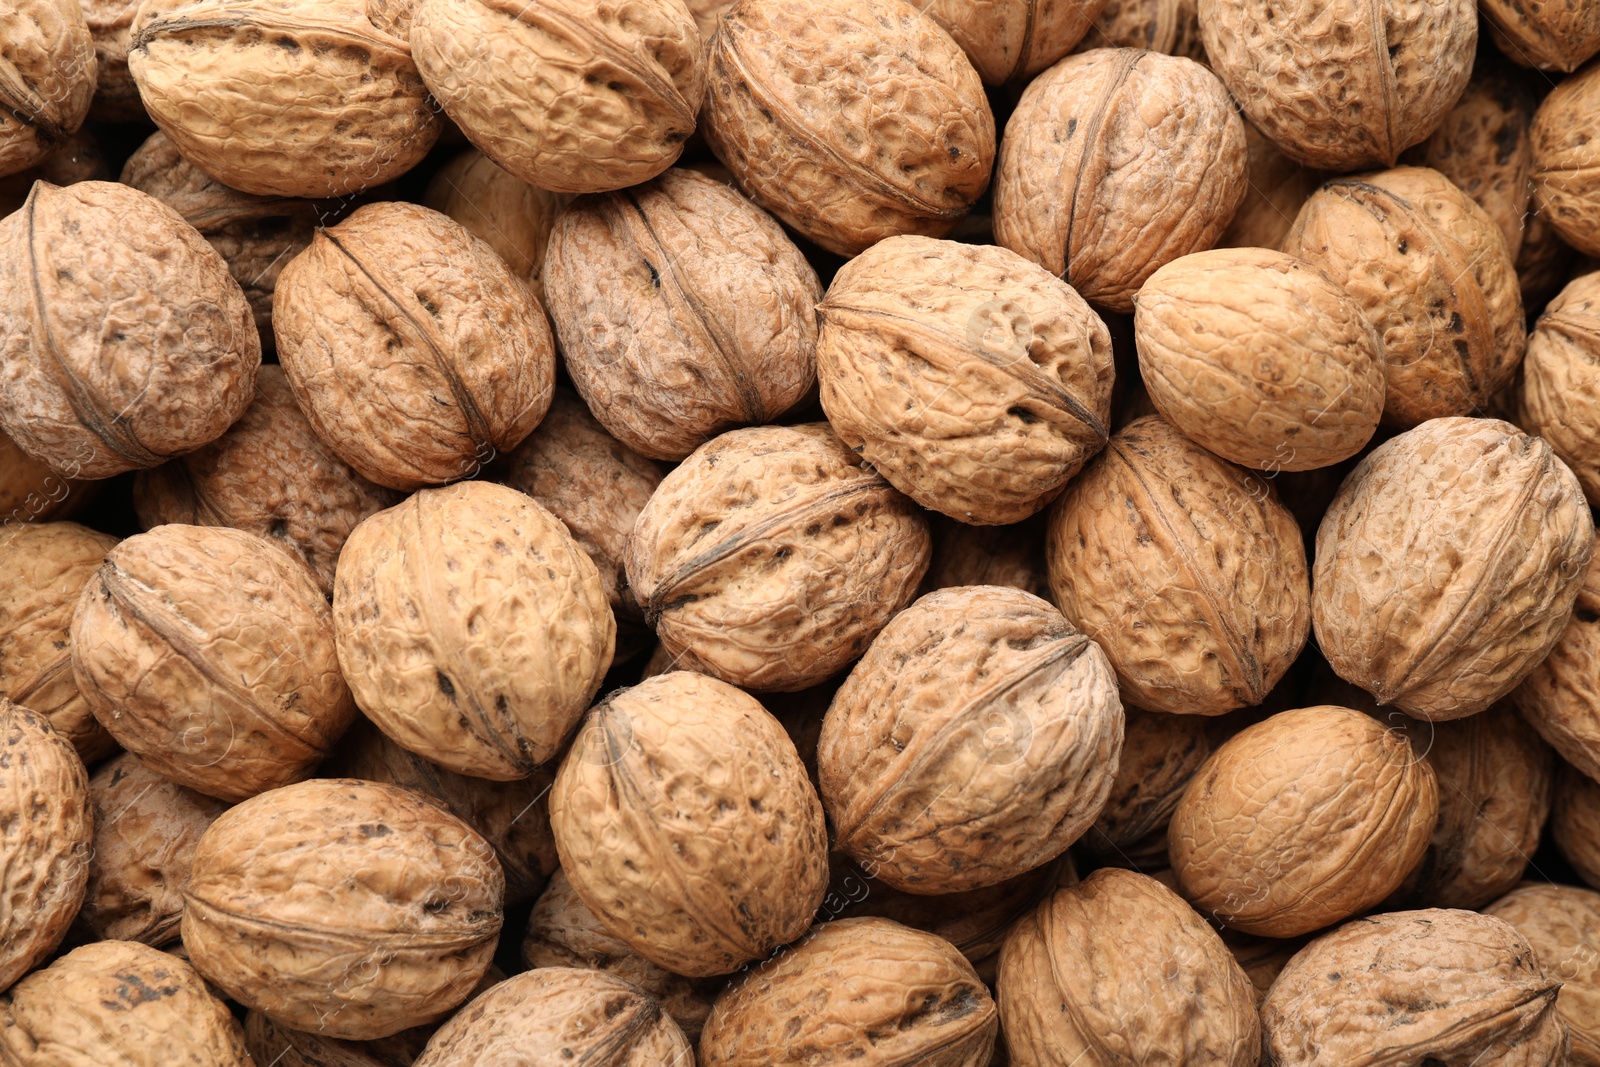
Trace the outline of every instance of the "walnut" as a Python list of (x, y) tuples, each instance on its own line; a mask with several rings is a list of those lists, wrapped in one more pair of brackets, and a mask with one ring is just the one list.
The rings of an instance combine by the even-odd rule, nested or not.
[(933, 546), (930, 566), (923, 583), (924, 591), (966, 585), (1004, 585), (1048, 597), (1048, 585), (1044, 556), (1045, 514), (1037, 515), (1023, 522), (1002, 527), (977, 527), (936, 513), (931, 522)]
[(476, 149), (469, 149), (452, 158), (432, 179), (423, 198), (423, 205), (447, 215), (492, 247), (514, 274), (525, 280), (542, 306), (548, 302), (542, 279), (546, 247), (556, 216), (572, 199), (571, 195), (546, 191), (515, 178)]
[(1212, 247), (1229, 224), (1245, 196), (1247, 157), (1244, 127), (1220, 81), (1192, 60), (1133, 49), (1102, 49), (1066, 58), (1029, 84), (1007, 124), (995, 176), (994, 223), (995, 241), (1062, 277), (1092, 304), (1123, 312), (1132, 311), (1132, 296), (1157, 268), (1181, 256)]
[(851, 453), (824, 424), (735, 430), (708, 441), (666, 477), (639, 516), (627, 545), (625, 565), (629, 584), (666, 649), (686, 666), (752, 689), (800, 690), (821, 681), (855, 660), (893, 615), (911, 600), (930, 560), (931, 538), (921, 511)]
[(0, 176), (11, 175), (37, 165), (80, 128), (88, 112), (98, 73), (93, 39), (77, 0), (13, 0), (0, 15), (0, 64), (7, 72), (0, 93)]
[(99, 483), (78, 481), (56, 473), (46, 464), (32, 458), (4, 434), (0, 432), (0, 522), (15, 526), (28, 523), (67, 519), (81, 511), (90, 498), (98, 495)]
[(1600, 195), (1591, 176), (1600, 160), (1600, 133), (1596, 117), (1600, 104), (1600, 66), (1591, 65), (1580, 73), (1564, 79), (1545, 98), (1535, 114), (1530, 134), (1533, 159), (1532, 176), (1536, 204), (1562, 238), (1579, 251), (1592, 256), (1600, 255)]
[(1549, 827), (1550, 838), (1581, 879), (1591, 887), (1600, 889), (1600, 783), (1565, 763), (1558, 767)]
[(1544, 3), (1537, 0), (1482, 0), (1481, 10), (1492, 40), (1502, 53), (1521, 65), (1545, 71), (1573, 72), (1600, 49), (1600, 11), (1585, 3)]
[(1248, 121), (1245, 126), (1248, 161), (1247, 174), (1248, 188), (1243, 201), (1228, 228), (1217, 241), (1217, 247), (1255, 247), (1276, 249), (1281, 246), (1303, 204), (1330, 175), (1325, 171), (1306, 167), (1283, 155), (1276, 145)]
[(801, 401), (815, 382), (817, 324), (814, 307), (823, 294), (814, 270), (773, 219), (731, 188), (694, 171), (670, 170), (649, 185), (578, 200), (556, 219), (545, 261), (552, 314), (569, 374), (599, 421), (627, 447), (655, 459), (678, 460), (714, 435), (733, 426), (769, 423)]
[(1511, 691), (1552, 649), (1565, 629), (1591, 557), (1595, 529), (1577, 480), (1544, 441), (1496, 419), (1441, 418), (1429, 422), (1379, 445), (1350, 473), (1317, 531), (1312, 611), (1318, 645), (1336, 672), (1386, 704), (1394, 704), (1414, 717), (1437, 721), (1475, 715)]
[(557, 518), (523, 493), (489, 482), (467, 482), (415, 494), (402, 504), (365, 520), (348, 538), (336, 576), (333, 609), (341, 664), (360, 708), (398, 744), (455, 773), (501, 781), (523, 779), (555, 757), (597, 691), (612, 660), (616, 630), (597, 569)]
[(1550, 222), (1548, 214), (1539, 210), (1536, 203), (1531, 205), (1526, 219), (1523, 243), (1515, 264), (1525, 309), (1536, 314), (1570, 279), (1570, 270), (1577, 255), (1574, 249), (1563, 241)]
[(158, 774), (210, 796), (233, 802), (308, 776), (350, 722), (355, 709), (338, 667), (330, 609), (311, 572), (297, 559), (262, 537), (227, 528), (167, 525), (127, 539), (114, 546), (80, 595), (70, 631), (73, 674), (88, 706), (117, 742)]
[(1525, 884), (1482, 910), (1509, 923), (1531, 944), (1545, 977), (1562, 983), (1556, 1006), (1572, 1036), (1571, 1064), (1575, 1067), (1594, 1067), (1600, 1063), (1600, 893), (1572, 886)]
[(128, 67), (128, 55), (132, 40), (132, 25), (141, 0), (78, 0), (94, 44), (98, 67), (94, 93), (89, 109), (89, 117), (98, 122), (148, 123), (149, 119), (140, 98), (137, 86)]
[(1100, 17), (1107, 0), (1021, 0), (981, 5), (955, 0), (933, 0), (919, 8), (952, 35), (965, 52), (986, 85), (1024, 84), (1073, 50)]
[(1545, 439), (1578, 478), (1590, 503), (1600, 503), (1600, 271), (1575, 278), (1548, 304), (1528, 338), (1516, 422), (1525, 429)]
[(37, 182), (24, 208), (0, 221), (0, 428), (31, 456), (70, 476), (93, 479), (151, 466), (196, 449), (221, 435), (249, 404), (261, 349), (247, 301), (220, 256), (177, 213), (146, 194), (116, 183), (92, 181), (61, 187)]
[(939, 237), (951, 231), (988, 186), (995, 153), (995, 125), (978, 73), (954, 39), (916, 8), (899, 0), (866, 0), (846, 6), (820, 0), (745, 0), (724, 16), (710, 47), (703, 130), (708, 144), (752, 199), (818, 245), (848, 257), (886, 237), (907, 232)]
[(1167, 826), (1188, 784), (1214, 750), (1207, 731), (1214, 721), (1198, 716), (1152, 713), (1128, 706), (1124, 739), (1119, 763), (1108, 800), (1080, 844), (1086, 853), (1111, 865), (1146, 871), (1158, 870), (1169, 866)]
[(97, 140), (86, 126), (65, 140), (36, 166), (5, 177), (0, 177), (0, 218), (23, 207), (36, 179), (60, 186), (91, 180), (108, 180), (112, 177)]
[(1010, 1061), (1015, 1067), (1051, 1067), (1058, 1064), (1181, 1063), (1199, 1067), (1253, 1067), (1260, 1052), (1260, 1039), (1253, 986), (1218, 935), (1180, 898), (1149, 876), (1105, 867), (1073, 887), (1061, 889), (1015, 926), (1002, 949), (997, 993)]
[(1272, 984), (1290, 960), (1307, 942), (1307, 937), (1283, 939), (1260, 937), (1225, 928), (1221, 932), (1221, 937), (1250, 980), (1255, 990), (1257, 1003), (1264, 999)]
[(1109, 0), (1073, 52), (1080, 52), (1109, 47), (1128, 47), (1188, 58), (1203, 64), (1209, 63), (1200, 35), (1197, 0)]
[(1053, 598), (1067, 618), (1100, 646), (1116, 670), (1125, 702), (1153, 711), (1210, 715), (1259, 704), (1283, 676), (1303, 646), (1310, 622), (1310, 595), (1304, 548), (1295, 521), (1264, 479), (1206, 453), (1157, 416), (1138, 419), (1112, 437), (1105, 451), (1070, 485), (1051, 513), (1046, 552)]
[(839, 437), (892, 484), (926, 507), (974, 524), (999, 525), (1021, 521), (1045, 507), (1107, 440), (1114, 372), (1110, 336), (1103, 323), (1070, 286), (1008, 249), (907, 236), (887, 238), (840, 269), (818, 309), (822, 322), (817, 353), (821, 403)]

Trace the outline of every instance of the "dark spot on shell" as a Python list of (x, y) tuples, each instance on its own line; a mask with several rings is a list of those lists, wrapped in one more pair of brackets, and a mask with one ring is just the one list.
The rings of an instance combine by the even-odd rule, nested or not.
[(436, 672), (436, 679), (438, 687), (442, 694), (448, 698), (453, 700), (455, 696), (455, 688), (450, 678), (442, 672)]

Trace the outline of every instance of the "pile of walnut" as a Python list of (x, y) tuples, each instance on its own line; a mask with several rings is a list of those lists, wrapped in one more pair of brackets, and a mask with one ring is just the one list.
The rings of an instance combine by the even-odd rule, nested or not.
[(1600, 1), (1547, 0), (0, 0), (0, 1065), (48, 1067), (1600, 1067), (1600, 276)]

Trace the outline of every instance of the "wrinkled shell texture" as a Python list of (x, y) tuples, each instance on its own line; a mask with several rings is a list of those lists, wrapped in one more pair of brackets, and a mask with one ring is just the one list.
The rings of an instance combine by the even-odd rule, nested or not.
[(1107, 440), (1114, 371), (1109, 331), (1072, 287), (1008, 249), (907, 236), (888, 238), (841, 268), (819, 308), (822, 325), (817, 355), (821, 402), (839, 438), (899, 489), (924, 506), (967, 522), (995, 525), (1019, 522), (1045, 507)]
[(1531, 944), (1545, 977), (1563, 983), (1556, 1006), (1571, 1031), (1573, 1067), (1592, 1067), (1600, 1062), (1600, 893), (1565, 885), (1528, 885), (1515, 890), (1483, 910), (1509, 923)]
[(926, 590), (971, 585), (1005, 585), (1042, 595), (1049, 595), (1043, 555), (1045, 516), (1039, 515), (1025, 522), (1000, 528), (974, 526), (942, 516), (935, 516), (932, 523), (934, 547), (931, 563), (923, 584)]
[(639, 517), (628, 542), (626, 568), (630, 586), (669, 654), (691, 656), (696, 669), (748, 689), (796, 691), (820, 682), (858, 658), (889, 619), (912, 599), (931, 557), (931, 535), (921, 510), (858, 460), (824, 424), (734, 430), (705, 444), (665, 478)]
[(1600, 783), (1568, 766), (1558, 769), (1550, 820), (1550, 837), (1584, 882), (1592, 888), (1600, 889)]
[(38, 164), (81, 126), (87, 114), (99, 71), (92, 37), (77, 0), (12, 0), (0, 14), (0, 129), (0, 176), (14, 174)]
[(1384, 353), (1379, 336), (1347, 293), (1314, 265), (1277, 251), (1245, 248), (1200, 252), (1168, 264), (1153, 275), (1136, 296), (1135, 326), (1141, 377), (1155, 406), (1171, 424), (1220, 457), (1260, 470), (1296, 471), (1328, 466), (1355, 455), (1375, 433), (1384, 407)]
[(1564, 631), (1548, 656), (1527, 676), (1513, 694), (1518, 710), (1561, 757), (1588, 776), (1600, 781), (1600, 554), (1591, 557), (1573, 612)]
[(108, 180), (111, 176), (94, 135), (86, 128), (71, 136), (37, 166), (0, 179), (0, 218), (22, 207), (35, 181), (40, 180), (63, 186), (89, 180)]
[(518, 179), (551, 191), (581, 193), (618, 189), (651, 179), (675, 162), (694, 126), (706, 82), (698, 30), (685, 5), (671, 0), (556, 0), (535, 4), (498, 0), (418, 0), (410, 33), (416, 61), (435, 99), (481, 151)]
[(745, 0), (724, 17), (710, 48), (704, 132), (708, 144), (751, 198), (814, 242), (844, 256), (857, 254), (884, 238), (905, 232), (939, 237), (950, 231), (987, 188), (995, 153), (995, 127), (979, 75), (953, 38), (916, 8), (899, 0), (867, 0), (847, 6), (820, 0)]
[(1108, 867), (1094, 873), (1077, 886), (1061, 889), (1013, 928), (1002, 951), (997, 989), (1006, 1042), (1013, 1067), (1054, 1067), (1060, 1063), (1104, 1067), (1126, 1063), (1179, 1063), (1197, 1067), (1255, 1067), (1260, 1047), (1254, 987), (1219, 936), (1179, 897), (1151, 877)]
[(1500, 51), (1518, 63), (1547, 71), (1572, 72), (1600, 49), (1600, 9), (1578, 0), (1482, 0), (1481, 7), (1487, 28)]
[(999, 1020), (994, 1000), (966, 959), (944, 940), (878, 917), (832, 921), (814, 928), (808, 937), (747, 976), (719, 997), (698, 1047), (700, 1067), (896, 1067), (901, 1064), (925, 1064), (929, 1067), (982, 1067), (989, 1062)]
[(1082, 835), (1103, 807), (1116, 772), (1124, 725), (1114, 674), (1103, 653), (1048, 603), (1029, 593), (1002, 587), (966, 587), (930, 593), (893, 618), (834, 696), (817, 745), (821, 791), (834, 828), (834, 845), (894, 888), (921, 893), (951, 893), (993, 885), (1051, 861)]
[(753, 698), (717, 680), (680, 670), (614, 693), (588, 715), (557, 775), (550, 802), (551, 820), (563, 868), (575, 892), (606, 927), (648, 960), (679, 974), (696, 978), (727, 973), (798, 937), (807, 928), (827, 888), (827, 842), (823, 810), (794, 746), (780, 724)]
[(1374, 165), (1393, 166), (1401, 152), (1431, 135), (1468, 84), (1479, 27), (1474, 0), (1251, 0), (1199, 0), (1200, 31), (1212, 66), (1249, 118), (1289, 156), (1308, 166), (1343, 171)]
[(1549, 653), (1564, 631), (1591, 558), (1595, 529), (1578, 482), (1545, 442), (1496, 419), (1438, 418), (1390, 440), (1365, 458), (1347, 478), (1317, 531), (1312, 606), (1317, 643), (1339, 676), (1415, 717), (1441, 721), (1475, 714), (1507, 694)]
[(1240, 247), (1279, 248), (1304, 203), (1329, 175), (1323, 171), (1305, 167), (1283, 155), (1276, 145), (1251, 124), (1245, 123), (1248, 156), (1247, 189), (1244, 199), (1232, 222), (1216, 244), (1221, 248)]
[(74, 676), (91, 710), (117, 741), (155, 772), (206, 794), (232, 802), (307, 777), (351, 721), (355, 709), (339, 670), (330, 609), (311, 572), (296, 558), (256, 535), (225, 528), (168, 525), (134, 536), (113, 547), (80, 598), (71, 629)]
[(246, 1049), (242, 1029), (225, 1004), (208, 991), (202, 978), (188, 963), (143, 944), (110, 940), (81, 947), (27, 978), (0, 999), (0, 1059), (9, 1064), (72, 1067), (256, 1067)]
[(340, 663), (360, 708), (397, 743), (457, 773), (498, 780), (522, 779), (554, 757), (599, 688), (614, 653), (615, 626), (598, 570), (556, 517), (523, 493), (488, 482), (468, 482), (422, 492), (360, 524), (347, 541), (336, 577), (333, 608)]
[(1278, 1067), (1385, 1062), (1413, 1064), (1492, 1064), (1498, 1067), (1559, 1067), (1566, 1062), (1567, 1032), (1556, 1010), (1557, 981), (1543, 975), (1529, 943), (1503, 920), (1462, 911), (1436, 909), (1382, 914), (1353, 921), (1312, 942), (1289, 962), (1262, 1004), (1263, 1064)]
[(1074, 51), (1081, 52), (1104, 47), (1129, 47), (1189, 58), (1204, 64), (1208, 61), (1200, 34), (1196, 0), (1108, 0)]
[(432, 179), (423, 200), (424, 205), (449, 216), (490, 245), (516, 276), (526, 280), (542, 305), (546, 297), (542, 279), (547, 240), (557, 215), (572, 199), (570, 195), (548, 192), (513, 177), (476, 149), (470, 149), (453, 158)]
[(1600, 172), (1600, 131), (1596, 117), (1600, 112), (1600, 64), (1564, 80), (1546, 96), (1535, 115), (1530, 135), (1533, 157), (1532, 177), (1537, 207), (1565, 241), (1588, 256), (1600, 255), (1600, 192), (1596, 188), (1595, 175)]
[(440, 121), (406, 42), (374, 26), (360, 0), (146, 0), (136, 17), (128, 61), (146, 110), (190, 161), (229, 187), (248, 193), (293, 197), (331, 197), (358, 193), (398, 177), (422, 159), (439, 136)]
[(554, 347), (547, 322), (530, 290), (486, 244), (448, 217), (419, 206), (394, 202), (367, 205), (334, 227), (319, 230), (310, 247), (284, 269), (276, 291), (274, 325), (281, 361), (296, 398), (320, 439), (360, 474), (378, 484), (405, 491), (471, 476), (496, 454), (514, 448), (536, 427), (548, 408), (554, 380)]
[(1403, 167), (1381, 173), (1328, 181), (1306, 202), (1284, 242), (1284, 251), (1316, 264), (1349, 293), (1381, 336), (1387, 375), (1385, 421), (1403, 428), (1434, 418), (1475, 414), (1511, 380), (1525, 347), (1525, 322), (1513, 263), (1495, 221), (1444, 177), (1426, 168)]
[(1329, 705), (1282, 712), (1237, 734), (1218, 749), (1187, 787), (1169, 826), (1171, 863), (1184, 895), (1200, 911), (1246, 933), (1287, 938), (1316, 930), (1374, 906), (1388, 896), (1424, 855), (1439, 814), (1437, 778), (1405, 736), (1361, 712)]
[(1543, 307), (1569, 280), (1576, 251), (1564, 241), (1549, 221), (1549, 213), (1531, 203), (1523, 243), (1516, 261), (1516, 268), (1525, 308), (1533, 309)]
[(1259, 476), (1214, 457), (1156, 416), (1138, 419), (1113, 436), (1104, 453), (1071, 484), (1051, 513), (1046, 550), (1052, 596), (1066, 617), (1100, 646), (1116, 669), (1126, 702), (1152, 711), (1213, 715), (1260, 703), (1300, 653), (1310, 624), (1310, 591), (1302, 539), (1291, 514)]
[(1133, 707), (1125, 709), (1126, 727), (1118, 767), (1108, 799), (1081, 845), (1094, 855), (1118, 866), (1129, 866), (1142, 870), (1157, 870), (1169, 866), (1166, 828), (1188, 784), (1209, 757), (1213, 747), (1206, 732), (1212, 721), (1202, 717), (1147, 712)]
[(1125, 313), (1132, 310), (1132, 296), (1157, 268), (1181, 256), (1212, 247), (1227, 228), (1246, 193), (1247, 148), (1243, 124), (1221, 84), (1208, 70), (1192, 60), (1133, 49), (1103, 49), (1068, 57), (1028, 85), (1006, 127), (995, 178), (994, 223), (995, 241), (1064, 278), (1091, 303)]
[(1032, 78), (1072, 50), (1100, 17), (1107, 0), (1004, 0), (994, 3), (979, 4), (955, 0), (933, 0), (919, 8), (954, 37), (986, 84), (1000, 86), (1010, 82)]
[(90, 105), (90, 117), (99, 122), (148, 122), (137, 88), (128, 67), (127, 58), (132, 39), (132, 23), (142, 0), (78, 0), (94, 43), (98, 67), (94, 95)]
[(38, 182), (24, 207), (0, 223), (0, 427), (31, 455), (68, 477), (99, 478), (154, 465), (197, 448), (220, 436), (250, 403), (261, 348), (249, 306), (220, 255), (173, 210), (146, 194), (115, 183), (95, 181), (60, 187)]
[(739, 425), (769, 423), (802, 400), (815, 382), (817, 320), (814, 308), (823, 295), (816, 274), (776, 221), (729, 186), (691, 170), (671, 170), (649, 185), (576, 201), (555, 223), (545, 263), (550, 292), (549, 310), (559, 337), (567, 371), (598, 420), (626, 446), (651, 458), (677, 461), (720, 431)]
[(1546, 307), (1528, 338), (1519, 394), (1518, 425), (1545, 439), (1577, 476), (1591, 504), (1600, 502), (1600, 271), (1575, 278)]
[(347, 779), (319, 779), (275, 790), (229, 809), (207, 831), (195, 852), (182, 927), (183, 941), (199, 970), (241, 1004), (264, 1012), (281, 1025), (351, 1040), (370, 1040), (436, 1020), (470, 995), (492, 958), (502, 920), (504, 878), (492, 848), (463, 822), (408, 789)]
[[(267, 1065), (271, 1067), (409, 1067), (424, 1046), (433, 1028), (423, 1027), (424, 1034), (414, 1047), (406, 1047), (401, 1058), (388, 1055), (371, 1042), (350, 1042), (280, 1027), (258, 1011), (250, 1011), (245, 1020), (245, 1042), (256, 1067)], [(417, 1031), (405, 1031), (387, 1041), (401, 1042)]]
[(6, 863), (0, 869), (0, 896), (6, 901), (0, 919), (0, 990), (4, 990), (49, 956), (63, 937), (83, 901), (92, 847), (93, 817), (87, 770), (68, 742), (55, 732), (41, 715), (0, 698), (0, 838)]

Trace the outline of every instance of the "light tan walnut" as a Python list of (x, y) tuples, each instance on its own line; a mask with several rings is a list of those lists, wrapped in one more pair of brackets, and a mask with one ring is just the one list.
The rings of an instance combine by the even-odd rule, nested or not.
[(87, 116), (99, 73), (93, 38), (78, 0), (13, 0), (0, 10), (0, 68), (6, 73), (0, 80), (0, 176), (11, 175), (37, 165), (78, 131)]
[(1590, 256), (1600, 255), (1600, 196), (1595, 177), (1600, 170), (1600, 66), (1593, 65), (1563, 81), (1547, 95), (1535, 114), (1530, 134), (1533, 157), (1532, 176), (1536, 204), (1552, 226), (1569, 245)]
[(1600, 503), (1600, 271), (1576, 277), (1549, 302), (1528, 338), (1526, 358), (1523, 363), (1516, 422), (1529, 432), (1544, 438), (1578, 478), (1590, 503)]

